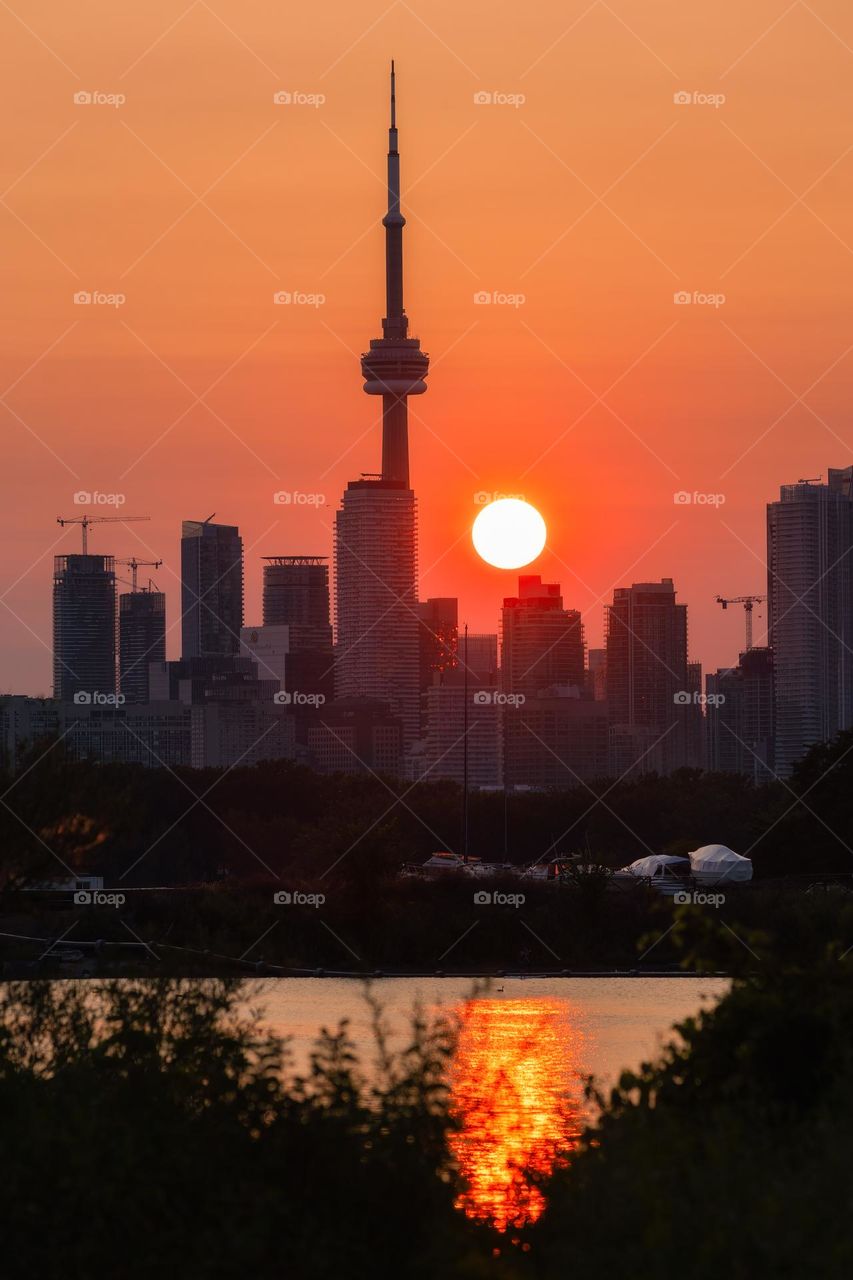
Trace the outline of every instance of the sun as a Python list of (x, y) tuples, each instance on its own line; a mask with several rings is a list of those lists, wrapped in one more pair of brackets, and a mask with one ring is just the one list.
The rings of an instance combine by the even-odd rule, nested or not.
[(526, 501), (514, 498), (503, 498), (490, 503), (481, 510), (474, 523), (472, 531), (473, 544), (480, 557), (492, 566), (503, 569), (516, 569), (528, 564), (539, 556), (545, 546), (546, 536), (546, 525), (540, 513)]

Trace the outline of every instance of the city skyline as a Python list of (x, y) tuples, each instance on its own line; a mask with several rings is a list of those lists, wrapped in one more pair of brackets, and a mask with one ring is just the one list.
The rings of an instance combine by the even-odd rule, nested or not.
[[(476, 631), (492, 631), (513, 578), (478, 563), (466, 541), (479, 493), (524, 492), (545, 514), (550, 547), (534, 567), (582, 612), (589, 644), (602, 646), (605, 602), (614, 586), (671, 576), (691, 610), (691, 651), (707, 671), (733, 663), (740, 644), (740, 618), (720, 610), (714, 597), (765, 591), (764, 508), (782, 485), (847, 463), (848, 342), (833, 299), (849, 268), (835, 201), (847, 165), (842, 138), (846, 13), (830, 5), (829, 31), (798, 7), (760, 42), (744, 14), (717, 21), (697, 53), (694, 28), (673, 4), (654, 17), (629, 4), (622, 25), (602, 7), (582, 20), (545, 5), (536, 22), (518, 16), (511, 48), (483, 48), (474, 8), (461, 19), (438, 4), (425, 25), (401, 5), (351, 49), (325, 51), (309, 18), (298, 82), (274, 46), (228, 11), (228, 32), (197, 8), (165, 36), (166, 9), (154, 5), (131, 50), (108, 23), (100, 47), (85, 56), (58, 9), (50, 25), (55, 57), (6, 16), (17, 58), (9, 92), (25, 92), (14, 77), (35, 75), (52, 89), (6, 147), (15, 340), (3, 357), (11, 463), (34, 496), (3, 503), (3, 534), (9, 557), (2, 663), (4, 688), (37, 693), (49, 688), (50, 611), (44, 588), (52, 555), (76, 552), (75, 530), (57, 534), (55, 515), (72, 516), (78, 489), (125, 497), (121, 510), (153, 517), (120, 541), (93, 530), (93, 553), (164, 558), (169, 657), (176, 656), (177, 523), (213, 508), (244, 532), (248, 620), (261, 617), (256, 555), (329, 554), (332, 509), (357, 457), (378, 452), (379, 424), (372, 402), (352, 395), (366, 315), (375, 313), (381, 246), (373, 233), (383, 180), (375, 136), (385, 117), (384, 67), (393, 51), (406, 89), (411, 283), (420, 327), (440, 357), (410, 434), (421, 516), (421, 595), (459, 595), (460, 613)], [(220, 101), (231, 125), (197, 155), (188, 146), (204, 112)], [(793, 90), (812, 103), (793, 148), (776, 127)], [(177, 86), (167, 60), (193, 41), (205, 52), (204, 69)], [(114, 163), (84, 190), (72, 184), (90, 145)], [(90, 80), (127, 97), (119, 106), (72, 102)], [(772, 82), (792, 38), (804, 53), (793, 84)], [(231, 165), (214, 217), (183, 188), (201, 192)], [(124, 304), (73, 304), (79, 291), (126, 294)], [(167, 97), (195, 109), (164, 117), (153, 88), (165, 81)], [(273, 303), (277, 291), (326, 297), (322, 305)], [(726, 496), (724, 505), (673, 502), (676, 493)], [(679, 291), (706, 298), (725, 292), (726, 304), (674, 302)], [(783, 286), (797, 297), (778, 321), (771, 312)], [(271, 500), (281, 490), (294, 497), (286, 510)], [(704, 170), (688, 158), (701, 139)]]
[(301, 7), (276, 0), (0, 1), (6, 72), (0, 84), (0, 267), (6, 315), (0, 365), (3, 441), (0, 602), (0, 1098), (8, 1124), (7, 1269), (16, 1276), (146, 1275), (172, 1257), (188, 1279), (274, 1275), (538, 1280), (799, 1275), (841, 1280), (849, 1252), (848, 1083), (853, 1044), (853, 343), (848, 296), (853, 288), (853, 8), (849, 0), (757, 0), (708, 6), (676, 0), (356, 0)]

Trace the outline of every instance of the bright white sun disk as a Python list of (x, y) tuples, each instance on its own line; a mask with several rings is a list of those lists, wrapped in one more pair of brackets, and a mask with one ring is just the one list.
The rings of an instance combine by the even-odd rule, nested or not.
[(472, 536), (475, 549), (486, 562), (500, 569), (516, 569), (528, 564), (539, 556), (545, 546), (546, 526), (541, 514), (530, 503), (514, 498), (504, 498), (490, 503), (481, 510), (473, 525)]

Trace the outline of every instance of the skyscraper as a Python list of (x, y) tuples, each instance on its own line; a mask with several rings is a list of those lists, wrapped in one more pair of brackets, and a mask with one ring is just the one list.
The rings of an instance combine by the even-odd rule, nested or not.
[(237, 655), (240, 648), (240, 631), (243, 621), (243, 547), (237, 526), (212, 524), (211, 517), (204, 521), (184, 521), (182, 525), (181, 556), (182, 591), (182, 658)]
[(326, 556), (265, 556), (263, 572), (263, 626), (288, 626), (291, 651), (309, 648), (332, 650), (332, 632), (330, 615), (329, 570)]
[(136, 591), (122, 594), (119, 598), (119, 688), (127, 703), (145, 703), (149, 701), (149, 663), (166, 661), (166, 598), (164, 593), (146, 589)]
[(335, 698), (365, 698), (385, 702), (402, 724), (404, 747), (416, 740), (419, 727), (419, 632), (417, 574), (416, 500), (409, 483), (407, 396), (423, 394), (429, 362), (417, 339), (410, 338), (403, 300), (402, 232), (405, 222), (400, 210), (400, 179), (394, 69), (391, 65), (391, 111), (387, 165), (388, 206), (385, 218), (386, 314), (382, 322), (383, 337), (372, 340), (361, 361), (365, 393), (382, 397), (382, 473), (362, 476), (348, 485), (335, 521), (336, 623)]
[(776, 771), (784, 777), (812, 744), (831, 739), (853, 723), (853, 496), (853, 467), (829, 469), (827, 484), (804, 481), (782, 486), (779, 500), (767, 505), (768, 620), (774, 667), (776, 722)]
[(503, 605), (502, 685), (505, 693), (533, 696), (541, 690), (555, 686), (569, 686), (581, 690), (585, 684), (583, 623), (579, 611), (564, 609), (559, 584), (543, 584), (539, 575), (520, 575), (518, 597), (505, 598)]
[(420, 622), (419, 635), (419, 683), (422, 694), (435, 682), (437, 677), (457, 666), (458, 630), (458, 602), (456, 598), (435, 597), (419, 602), (417, 610)]
[(73, 553), (54, 558), (53, 601), (53, 674), (54, 698), (72, 702), (76, 694), (89, 699), (116, 695), (116, 599), (114, 557)]
[(611, 728), (611, 770), (619, 776), (634, 770), (668, 772), (691, 761), (690, 744), (695, 724), (698, 671), (688, 672), (687, 647), (687, 605), (677, 603), (673, 579), (665, 578), (659, 582), (635, 583), (630, 587), (614, 589), (613, 603), (607, 609), (606, 669), (607, 694)]
[(743, 774), (757, 782), (767, 781), (774, 772), (774, 703), (772, 650), (767, 647), (754, 647), (741, 653), (737, 667), (720, 669), (706, 677), (707, 708), (706, 719), (707, 745), (707, 766), (710, 770)]
[[(334, 666), (329, 591), (329, 572), (326, 556), (266, 556), (263, 573), (263, 609), (264, 629), (288, 627), (287, 659), (285, 665), (286, 676), (281, 688), (291, 695), (317, 695), (328, 703), (334, 696)], [(301, 741), (305, 737), (300, 725), (298, 735)]]
[(572, 786), (578, 777), (602, 775), (600, 743), (606, 732), (606, 713), (602, 705), (583, 697), (585, 683), (584, 636), (580, 612), (564, 608), (559, 584), (543, 584), (539, 575), (521, 575), (518, 596), (504, 599), (502, 618), (503, 637), (501, 671), (505, 781), (508, 787)]
[(417, 775), (428, 780), (449, 778), (461, 785), (465, 777), (465, 751), (467, 742), (467, 777), (470, 788), (494, 788), (502, 786), (502, 708), (498, 698), (497, 634), (468, 634), (459, 644), (459, 657), (455, 664), (433, 674), (434, 678), (425, 690), (425, 739)]

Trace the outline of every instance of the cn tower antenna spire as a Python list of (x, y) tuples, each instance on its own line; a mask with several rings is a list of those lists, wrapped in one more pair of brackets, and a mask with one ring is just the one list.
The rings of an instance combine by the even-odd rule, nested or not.
[(393, 59), (391, 63), (390, 120), (387, 171), (388, 205), (383, 224), (386, 230), (386, 316), (383, 322), (384, 337), (407, 338), (408, 323), (403, 307), (403, 258), (402, 235), (405, 219), (400, 212), (400, 160), (398, 148), (398, 133), (396, 125), (396, 77)]
[(403, 300), (403, 230), (405, 223), (400, 206), (401, 189), (396, 108), (396, 70), (392, 59), (390, 71), (390, 120), (387, 162), (387, 211), (382, 220), (385, 237), (386, 314), (382, 321), (383, 338), (371, 340), (370, 351), (362, 357), (362, 370), (365, 381), (365, 393), (383, 396), (382, 479), (409, 487), (407, 396), (424, 393), (429, 362), (418, 341), (408, 336), (408, 323)]

